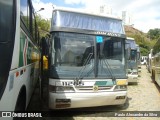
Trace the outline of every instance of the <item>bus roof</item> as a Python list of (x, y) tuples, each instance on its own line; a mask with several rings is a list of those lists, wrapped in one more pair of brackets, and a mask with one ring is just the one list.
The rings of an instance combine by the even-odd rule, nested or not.
[(70, 9), (58, 9), (58, 8), (54, 10), (53, 11), (51, 26), (51, 32), (54, 31), (58, 31), (56, 30), (62, 31), (66, 29), (67, 31), (71, 32), (70, 30), (76, 31), (77, 29), (81, 31), (82, 31), (86, 30), (87, 32), (91, 31), (98, 32), (104, 32), (104, 34), (106, 34), (105, 32), (115, 33), (121, 35), (125, 35), (124, 27), (122, 24), (122, 20), (120, 19), (107, 16), (94, 14), (88, 13), (81, 11), (74, 10)]
[(105, 14), (107, 15), (102, 14), (94, 13), (80, 9), (71, 8), (63, 7), (57, 7), (52, 11), (54, 12), (55, 11), (59, 11), (70, 12), (83, 14), (97, 16), (102, 17), (113, 18), (111, 19), (123, 20), (117, 17), (112, 15), (109, 15)]

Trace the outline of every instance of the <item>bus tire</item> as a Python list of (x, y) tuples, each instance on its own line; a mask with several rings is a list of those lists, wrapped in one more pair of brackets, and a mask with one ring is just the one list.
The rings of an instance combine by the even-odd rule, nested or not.
[[(26, 90), (25, 86), (22, 86), (21, 90), (20, 90), (16, 104), (15, 109), (14, 111), (17, 112), (24, 112), (25, 111), (26, 103)], [(21, 118), (19, 117), (14, 117), (13, 120), (21, 120)]]

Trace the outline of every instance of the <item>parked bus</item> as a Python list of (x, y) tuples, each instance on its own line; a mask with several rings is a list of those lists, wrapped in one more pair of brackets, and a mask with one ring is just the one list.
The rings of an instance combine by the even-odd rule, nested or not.
[(160, 71), (159, 73), (160, 69), (160, 38), (156, 43), (153, 48), (152, 54), (151, 65), (151, 74), (154, 81), (155, 79), (155, 81), (160, 87)]
[(137, 60), (138, 68), (138, 72), (141, 72), (141, 57), (140, 48), (138, 44), (136, 44), (137, 50)]
[(153, 49), (151, 49), (149, 54), (148, 54), (147, 67), (148, 71), (151, 73), (152, 60), (153, 54), (152, 55)]
[(126, 50), (127, 64), (128, 79), (128, 83), (133, 82), (137, 82), (138, 78), (138, 68), (137, 53), (137, 48), (136, 43), (134, 39), (135, 38), (127, 37), (126, 42)]
[[(0, 64), (0, 111), (24, 111), (26, 108), (29, 102), (35, 86), (39, 77), (39, 62), (40, 52), (38, 44), (39, 42), (38, 31), (35, 17), (34, 10), (32, 5), (31, 0), (2, 0), (0, 3), (0, 57), (1, 55)], [(7, 118), (7, 120), (11, 119), (13, 118)]]
[(110, 105), (121, 105), (125, 103), (127, 96), (127, 81), (125, 59), (125, 40), (126, 38), (124, 29), (122, 24), (122, 20), (114, 18), (86, 13), (77, 11), (60, 9), (55, 9), (53, 13), (50, 32), (51, 36), (49, 54), (49, 109), (60, 109), (75, 108), (88, 107)]

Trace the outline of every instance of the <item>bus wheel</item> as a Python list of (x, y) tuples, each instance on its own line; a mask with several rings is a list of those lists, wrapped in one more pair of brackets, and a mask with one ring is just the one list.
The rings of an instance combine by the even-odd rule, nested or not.
[[(15, 110), (13, 111), (18, 112), (24, 112), (25, 111), (26, 101), (26, 90), (24, 86), (21, 88), (19, 95), (18, 94), (18, 98), (16, 103)], [(14, 117), (13, 120), (21, 120), (21, 117)]]

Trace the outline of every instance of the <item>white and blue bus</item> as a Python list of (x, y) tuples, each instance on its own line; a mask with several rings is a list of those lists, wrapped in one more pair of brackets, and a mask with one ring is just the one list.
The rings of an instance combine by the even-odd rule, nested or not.
[[(26, 108), (29, 102), (35, 86), (39, 77), (39, 66), (40, 55), (38, 31), (34, 11), (31, 0), (1, 0), (0, 3), (0, 58), (0, 111), (24, 111)], [(7, 120), (11, 119), (13, 118), (7, 118)]]
[(98, 15), (76, 11), (70, 10), (59, 9), (55, 9), (53, 13), (50, 32), (51, 36), (49, 54), (49, 109), (63, 109), (72, 108), (91, 107), (95, 106), (116, 105), (122, 105), (125, 103), (127, 96), (127, 78), (126, 74), (125, 47), (125, 40), (126, 38), (124, 28), (122, 24), (122, 20), (115, 18)]
[(136, 43), (134, 39), (135, 38), (127, 37), (126, 42), (126, 50), (127, 64), (128, 79), (128, 83), (136, 83), (138, 79), (138, 68), (137, 53), (137, 48)]

